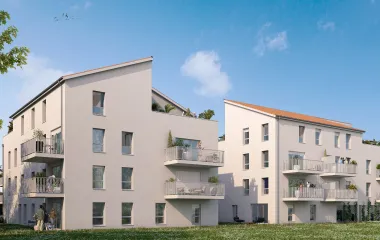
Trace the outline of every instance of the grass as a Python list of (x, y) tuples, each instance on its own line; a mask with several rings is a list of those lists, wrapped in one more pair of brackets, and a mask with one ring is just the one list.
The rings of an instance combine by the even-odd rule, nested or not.
[(214, 227), (165, 228), (145, 228), (101, 230), (102, 229), (92, 230), (60, 231), (46, 231), (41, 233), (32, 231), (32, 228), (18, 225), (6, 224), (0, 224), (0, 240), (13, 239), (33, 239), (37, 240), (50, 239), (110, 239), (114, 240), (119, 239), (209, 239), (232, 239), (236, 240), (243, 239), (258, 239), (262, 240), (267, 239), (336, 239), (356, 240), (361, 239), (380, 239), (380, 222), (369, 222), (367, 223), (329, 224), (302, 224), (280, 225), (274, 225), (262, 224), (258, 225), (248, 224), (234, 224), (222, 225)]

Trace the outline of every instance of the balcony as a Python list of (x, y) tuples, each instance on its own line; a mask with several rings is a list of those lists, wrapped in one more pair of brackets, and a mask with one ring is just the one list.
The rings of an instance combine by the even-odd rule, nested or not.
[(376, 172), (376, 180), (379, 181), (380, 181), (380, 169), (377, 169)]
[(303, 188), (297, 187), (290, 187), (290, 188), (284, 191), (283, 201), (322, 201), (324, 196), (324, 189), (320, 188), (313, 188), (301, 187)]
[(184, 147), (180, 147), (172, 147), (165, 150), (166, 154), (166, 159), (164, 163), (165, 166), (176, 166), (199, 167), (209, 167), (207, 168), (216, 167), (223, 167), (224, 163), (224, 152), (217, 150), (204, 149)]
[(217, 200), (224, 199), (225, 193), (225, 188), (224, 184), (215, 183), (199, 182), (194, 183), (174, 182), (165, 182), (165, 199), (198, 199)]
[(358, 192), (354, 190), (344, 189), (325, 189), (325, 194), (324, 192), (325, 200), (323, 201), (328, 202), (353, 202), (358, 201)]
[(63, 190), (64, 184), (63, 179), (59, 178), (49, 177), (33, 177), (35, 178), (24, 179), (21, 190), (24, 197), (35, 198), (56, 198), (63, 197)]
[(354, 177), (356, 174), (357, 170), (357, 166), (353, 164), (333, 163), (326, 163), (325, 165), (324, 163), (323, 173), (319, 176), (324, 177)]
[(24, 162), (49, 163), (52, 163), (64, 158), (64, 149), (63, 140), (52, 139), (44, 138), (34, 138), (21, 144), (21, 160)]
[(323, 162), (318, 160), (297, 159), (290, 159), (284, 161), (284, 165), (283, 174), (295, 174), (302, 175), (319, 174), (323, 173)]

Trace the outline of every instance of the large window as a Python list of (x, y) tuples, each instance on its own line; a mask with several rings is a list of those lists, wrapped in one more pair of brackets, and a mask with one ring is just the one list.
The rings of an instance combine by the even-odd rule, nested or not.
[(24, 135), (24, 116), (21, 116), (21, 135)]
[(42, 123), (45, 123), (46, 121), (46, 115), (47, 103), (45, 99), (42, 103)]
[(35, 108), (31, 109), (31, 129), (34, 129), (35, 127)]
[(315, 129), (315, 144), (318, 145), (322, 145), (321, 136), (321, 129)]
[(268, 141), (269, 139), (269, 129), (268, 124), (264, 124), (263, 123), (262, 128), (263, 141)]
[(368, 183), (367, 181), (366, 186), (366, 197), (371, 197), (371, 183)]
[(98, 115), (103, 116), (104, 114), (104, 103), (105, 93), (103, 92), (93, 91), (93, 113), (94, 115)]
[(371, 174), (371, 160), (366, 160), (366, 173), (367, 175)]
[(105, 225), (104, 222), (104, 215), (105, 203), (103, 202), (94, 202), (93, 205), (93, 225)]
[(268, 221), (268, 204), (251, 204), (252, 218), (252, 222), (263, 223), (267, 223)]
[(165, 222), (165, 212), (166, 204), (164, 203), (156, 203), (156, 208), (155, 206), (156, 214), (155, 218), (156, 220), (156, 224), (164, 224)]
[(122, 224), (125, 225), (131, 225), (132, 223), (132, 213), (133, 203), (122, 203)]
[(105, 171), (105, 167), (103, 166), (93, 166), (93, 189), (103, 189), (105, 188), (104, 179)]
[(316, 205), (312, 204), (311, 206), (310, 204), (310, 221), (315, 221), (316, 219)]
[(247, 196), (249, 195), (249, 179), (243, 179), (243, 183), (244, 195)]
[(346, 134), (346, 149), (351, 149), (351, 134)]
[(249, 158), (249, 153), (245, 153), (247, 154), (243, 154), (243, 169), (245, 170), (249, 170), (249, 163), (250, 165)]
[(269, 194), (269, 178), (262, 178), (263, 193), (264, 195)]
[(262, 158), (263, 166), (264, 168), (268, 168), (269, 166), (269, 152), (267, 151), (263, 151), (262, 154)]
[(335, 148), (339, 148), (340, 146), (340, 133), (339, 132), (335, 132), (334, 140), (334, 144)]
[(128, 155), (132, 154), (132, 147), (133, 133), (129, 132), (122, 132), (122, 154), (124, 154)]
[(249, 128), (245, 128), (244, 130), (243, 128), (243, 144), (249, 144)]
[(193, 204), (192, 207), (192, 224), (195, 225), (200, 225), (201, 223), (201, 205), (199, 204)]
[(303, 126), (299, 126), (299, 143), (305, 143), (305, 127)]
[(131, 190), (132, 188), (132, 178), (133, 168), (130, 168), (122, 167), (122, 189), (125, 190)]
[(93, 152), (104, 152), (104, 140), (105, 130), (103, 129), (98, 129), (94, 128), (93, 131)]

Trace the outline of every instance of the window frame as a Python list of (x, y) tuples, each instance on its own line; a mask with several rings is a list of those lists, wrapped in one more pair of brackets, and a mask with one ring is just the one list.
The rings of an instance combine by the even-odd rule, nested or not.
[[(93, 219), (92, 224), (94, 226), (105, 226), (105, 202), (93, 202), (92, 218)], [(102, 204), (103, 206), (102, 216), (94, 216), (94, 205), (96, 204)], [(94, 219), (102, 219), (102, 223), (100, 224), (94, 224)]]
[[(298, 142), (301, 143), (306, 143), (305, 138), (305, 133), (306, 127), (304, 126), (299, 126), (299, 138)], [(301, 129), (303, 129), (302, 134), (301, 136)]]
[(335, 132), (334, 135), (334, 147), (336, 148), (340, 148), (340, 132)]
[(245, 196), (249, 196), (250, 194), (250, 186), (249, 179), (243, 179), (243, 191), (244, 189), (243, 195)]
[[(238, 205), (232, 205), (232, 212), (233, 218), (238, 217)], [(234, 217), (234, 213), (235, 211), (236, 215)]]
[(352, 148), (351, 143), (351, 136), (352, 138), (351, 134), (346, 134), (346, 150), (351, 150), (351, 146)]
[[(316, 128), (315, 131), (315, 145), (320, 146), (322, 145), (322, 129)], [(317, 136), (318, 134), (318, 138)]]
[(269, 151), (267, 150), (263, 151), (262, 152), (262, 167), (265, 168), (269, 168)]
[[(133, 225), (133, 202), (122, 202), (121, 209), (121, 217), (122, 225)], [(123, 205), (125, 204), (130, 204), (130, 212), (128, 217), (128, 215), (124, 215), (123, 212)], [(123, 223), (124, 218), (125, 219), (129, 219), (129, 223)]]
[[(263, 195), (268, 195), (269, 193), (269, 177), (264, 177), (266, 178), (262, 178), (262, 183)], [(265, 182), (267, 182), (267, 187), (265, 187)]]
[(293, 222), (294, 220), (294, 206), (288, 206), (288, 222)]
[[(122, 170), (121, 175), (122, 190), (133, 190), (133, 168), (129, 167), (122, 167), (121, 172)], [(123, 169), (131, 169), (131, 173), (130, 180), (131, 181), (123, 180)], [(130, 184), (130, 188), (124, 188), (123, 182), (124, 183), (128, 183)]]
[[(125, 155), (132, 155), (134, 154), (133, 147), (134, 143), (133, 145), (134, 139), (134, 133), (132, 132), (122, 131), (122, 154)], [(126, 152), (124, 152), (124, 147), (129, 147), (126, 145), (124, 145), (124, 141), (126, 144), (126, 139), (125, 139), (127, 135), (127, 134), (131, 134), (132, 135), (131, 138), (131, 142), (129, 148), (130, 146), (130, 153)]]
[(317, 212), (316, 208), (316, 204), (311, 204), (309, 208), (310, 210), (310, 221), (314, 222), (314, 220), (315, 222), (317, 217), (316, 212)]
[[(105, 129), (97, 128), (92, 128), (92, 144), (93, 148), (92, 146), (93, 153), (105, 153)], [(95, 141), (95, 131), (99, 131), (103, 133), (102, 144), (96, 144)], [(95, 146), (101, 146), (101, 151), (95, 151), (94, 145)]]
[(371, 183), (370, 182), (366, 182), (366, 197), (371, 197)]
[[(200, 226), (199, 225), (201, 224), (201, 220), (202, 210), (201, 204), (192, 204), (192, 220), (191, 218), (192, 225)], [(197, 213), (196, 209), (199, 209), (198, 214)], [(196, 220), (198, 217), (198, 222), (196, 222)]]
[[(97, 91), (93, 90), (95, 91), (92, 91), (92, 99), (93, 97), (92, 104), (92, 114), (95, 116), (105, 116), (105, 92)], [(103, 105), (99, 107), (97, 106), (95, 106), (94, 98), (94, 94), (100, 94), (100, 105)], [(97, 108), (101, 110), (99, 113), (98, 113), (94, 110)]]
[[(93, 165), (92, 172), (92, 184), (93, 190), (104, 190), (106, 189), (105, 182), (105, 166)], [(103, 170), (102, 179), (103, 180), (95, 180), (94, 171), (94, 169), (101, 169)], [(101, 182), (102, 184), (102, 188), (98, 188), (94, 187), (96, 186), (95, 182)]]
[(269, 141), (269, 124), (267, 123), (265, 124), (263, 124), (262, 127), (262, 141)]
[(366, 174), (369, 175), (371, 174), (371, 160), (366, 160)]
[[(250, 138), (249, 128), (244, 128), (243, 131), (243, 145), (248, 145), (250, 140), (249, 138)], [(248, 135), (246, 138), (246, 134)]]
[(250, 169), (250, 164), (249, 153), (245, 153), (244, 155), (243, 153), (243, 170), (245, 171)]
[[(155, 206), (155, 221), (156, 225), (162, 224), (166, 224), (166, 203), (156, 203)], [(158, 210), (159, 210), (161, 209), (157, 207), (161, 205), (162, 205), (164, 206), (162, 211), (162, 215), (158, 215)], [(156, 220), (161, 219), (162, 219), (162, 222)]]

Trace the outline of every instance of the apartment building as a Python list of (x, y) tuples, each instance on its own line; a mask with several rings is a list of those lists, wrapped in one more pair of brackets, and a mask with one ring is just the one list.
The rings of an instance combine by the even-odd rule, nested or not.
[[(63, 229), (113, 228), (208, 225), (218, 225), (218, 200), (224, 199), (224, 185), (217, 182), (218, 168), (223, 167), (224, 157), (223, 152), (218, 150), (217, 142), (218, 130), (216, 121), (200, 119), (190, 116), (184, 116), (185, 108), (157, 90), (152, 88), (152, 57), (62, 76), (12, 115), (13, 131), (3, 137), (4, 175), (4, 208), (6, 220), (10, 223), (28, 224), (37, 208), (42, 204), (49, 213), (53, 208), (57, 216), (53, 227)], [(152, 111), (153, 104), (160, 109), (165, 109), (165, 104), (170, 104), (175, 108), (168, 113), (164, 111)]]
[(353, 127), (351, 124), (265, 107), (225, 99), (225, 141), (219, 141), (219, 149), (225, 152), (225, 165), (219, 169), (220, 181), (226, 185), (226, 198), (220, 201), (219, 212), (219, 222), (232, 222), (239, 219), (248, 222), (286, 223), (293, 222), (337, 222), (344, 203), (363, 205), (369, 199), (373, 205), (377, 200), (380, 192), (379, 173), (376, 169), (376, 165), (380, 163), (380, 147), (363, 144), (362, 139), (364, 131)]

